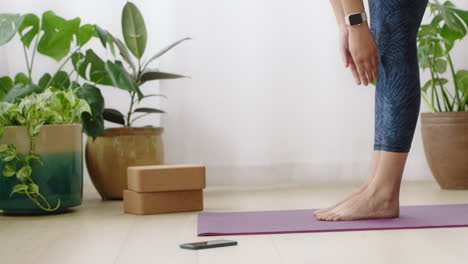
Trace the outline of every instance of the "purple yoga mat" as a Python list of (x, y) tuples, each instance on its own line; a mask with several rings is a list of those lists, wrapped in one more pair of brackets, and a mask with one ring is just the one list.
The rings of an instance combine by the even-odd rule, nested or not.
[(400, 218), (334, 222), (318, 221), (313, 214), (314, 209), (304, 210), (270, 211), (242, 212), (204, 212), (199, 214), (198, 219), (198, 236), (237, 235), (262, 234), (297, 233), (310, 232), (322, 232), (345, 231), (398, 229), (436, 228), (451, 227), (464, 227), (468, 226), (468, 204), (459, 204), (455, 205), (404, 206), (400, 208)]

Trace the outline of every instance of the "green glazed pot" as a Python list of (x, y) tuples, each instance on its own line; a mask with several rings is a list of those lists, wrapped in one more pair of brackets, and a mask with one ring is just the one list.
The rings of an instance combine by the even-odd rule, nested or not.
[[(40, 134), (36, 142), (36, 153), (43, 159), (44, 167), (37, 162), (31, 162), (32, 172), (32, 179), (39, 187), (39, 191), (48, 201), (53, 208), (60, 199), (59, 211), (82, 204), (83, 185), (82, 134), (81, 124), (73, 124), (71, 125), (47, 125), (42, 127)], [(35, 204), (24, 194), (14, 194), (10, 197), (12, 187), (20, 182), (14, 177), (5, 177), (0, 174), (0, 210), (4, 210), (5, 214), (46, 214), (47, 212), (42, 210)], [(27, 135), (26, 127), (6, 127), (4, 137), (0, 140), (0, 144), (14, 144), (19, 153), (28, 153), (29, 149), (29, 138)], [(0, 170), (3, 170), (4, 164), (0, 164)]]

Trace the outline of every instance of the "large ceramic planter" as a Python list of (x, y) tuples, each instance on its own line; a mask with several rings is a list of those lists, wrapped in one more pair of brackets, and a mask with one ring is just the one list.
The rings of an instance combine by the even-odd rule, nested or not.
[(89, 174), (92, 181), (97, 190), (103, 199), (122, 199), (123, 192), (127, 187), (127, 167), (132, 166), (158, 165), (163, 163), (163, 159), (162, 128), (148, 128), (115, 128), (107, 129), (103, 135), (98, 137), (94, 141), (92, 138), (88, 138), (86, 149), (86, 162)]
[[(82, 202), (83, 171), (82, 152), (82, 132), (81, 125), (47, 125), (42, 127), (38, 138), (36, 142), (36, 153), (40, 155), (44, 165), (42, 166), (37, 162), (31, 162), (32, 172), (32, 179), (40, 187), (40, 193), (48, 200), (53, 208), (60, 199), (60, 210), (80, 205)], [(13, 186), (20, 182), (14, 177), (8, 177), (0, 176), (0, 210), (4, 210), (6, 213), (19, 214), (36, 214), (47, 213), (36, 206), (26, 195), (20, 194), (15, 194), (10, 197), (10, 193)], [(24, 154), (29, 152), (29, 139), (26, 127), (6, 127), (4, 135), (0, 142), (2, 144), (15, 144), (19, 153)], [(3, 169), (3, 163), (0, 168)]]
[(455, 112), (451, 113), (421, 113), (421, 120), (422, 135), (426, 157), (432, 172), (439, 185), (444, 189), (468, 189), (468, 112)]

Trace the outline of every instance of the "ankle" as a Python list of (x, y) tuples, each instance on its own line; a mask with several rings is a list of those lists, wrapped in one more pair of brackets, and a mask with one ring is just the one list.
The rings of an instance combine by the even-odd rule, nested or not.
[(366, 195), (370, 202), (371, 201), (376, 201), (374, 202), (385, 204), (390, 206), (399, 205), (399, 190), (395, 188), (389, 188), (387, 187), (383, 188), (379, 188), (375, 186), (369, 186), (366, 190), (367, 195)]

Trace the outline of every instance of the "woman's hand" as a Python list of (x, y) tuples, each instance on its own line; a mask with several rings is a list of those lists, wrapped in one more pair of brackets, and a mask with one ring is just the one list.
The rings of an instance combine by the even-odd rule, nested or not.
[(345, 27), (340, 30), (340, 51), (342, 58), (344, 64), (346, 68), (349, 67), (357, 84), (360, 85), (361, 83), (357, 70), (355, 63), (349, 49), (349, 33), (348, 29)]
[[(358, 79), (357, 77), (356, 81), (359, 86), (362, 82), (366, 86), (371, 83), (377, 78), (378, 73), (378, 58), (377, 47), (374, 38), (371, 33), (366, 22), (358, 26), (352, 26), (348, 27), (349, 33), (348, 41), (349, 45), (349, 51), (352, 57), (354, 63), (354, 67), (357, 71)], [(353, 72), (353, 66), (350, 62), (351, 69)], [(357, 75), (353, 73), (355, 76)]]

